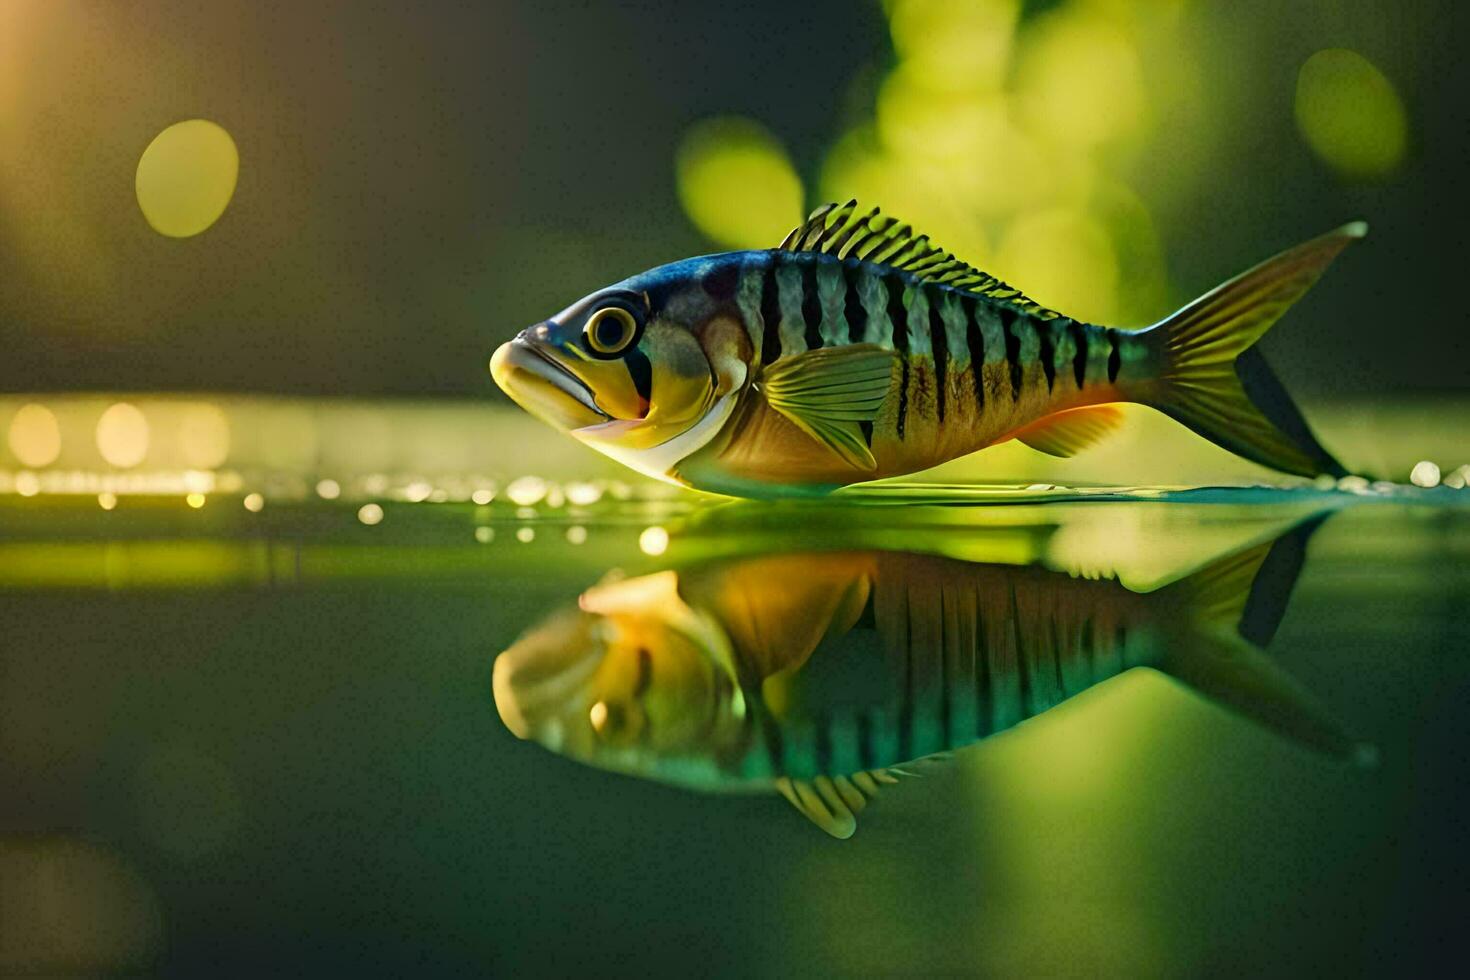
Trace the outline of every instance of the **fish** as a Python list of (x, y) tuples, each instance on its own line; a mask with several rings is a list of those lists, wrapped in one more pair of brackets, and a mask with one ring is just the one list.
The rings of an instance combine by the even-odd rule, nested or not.
[(1157, 669), (1227, 708), (1333, 759), (1366, 763), (1372, 753), (1263, 652), (1283, 614), (1318, 516), (1274, 537), (1238, 549), (1191, 574), (1145, 593), (1127, 588), (1113, 574), (1071, 574), (1028, 559), (1015, 563), (1014, 530), (998, 536), (996, 553), (1012, 560), (984, 561), (984, 534), (969, 542), (964, 560), (926, 551), (873, 548), (774, 551), (716, 559), (598, 583), (533, 626), (494, 659), (491, 687), (498, 714), (513, 735), (593, 767), (710, 793), (778, 793), (823, 831), (839, 839), (853, 836), (857, 815), (886, 785), (1032, 718), (1129, 669)]
[(1115, 433), (1124, 419), (1118, 403), (1148, 404), (1230, 452), (1279, 471), (1306, 477), (1347, 472), (1320, 443), (1255, 343), (1367, 226), (1358, 220), (1288, 250), (1210, 291), (1154, 325), (1137, 329), (1092, 324), (1046, 308), (1000, 280), (967, 264), (903, 222), (852, 201), (819, 207), (777, 247), (700, 256), (663, 265), (596, 291), (498, 347), (489, 362), (493, 379), (520, 407), (592, 448), (651, 478), (737, 498), (818, 495), (852, 484), (912, 473), (1014, 439), (1051, 456), (1071, 457)]

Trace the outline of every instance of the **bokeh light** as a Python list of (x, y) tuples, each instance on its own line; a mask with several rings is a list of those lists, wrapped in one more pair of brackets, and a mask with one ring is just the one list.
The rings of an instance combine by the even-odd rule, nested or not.
[(995, 270), (1003, 278), (1024, 279), (1027, 293), (1037, 301), (1091, 322), (1113, 323), (1118, 281), (1117, 262), (1109, 235), (1099, 223), (1082, 211), (1058, 208), (1022, 216), (1010, 225), (996, 255)]
[(164, 929), (162, 909), (156, 891), (122, 856), (97, 844), (77, 838), (32, 835), (0, 838), (0, 976), (114, 975), (148, 972), (163, 946)]
[(923, 78), (932, 89), (994, 89), (1000, 86), (1009, 67), (1013, 32), (1022, 7), (1018, 0), (978, 0), (957, 4), (944, 0), (893, 0), (889, 5), (890, 26), (894, 47), (900, 58)]
[(684, 135), (676, 156), (677, 189), (685, 211), (697, 227), (712, 240), (731, 248), (772, 248), (804, 217), (802, 184), (781, 144), (761, 125), (745, 118), (723, 117), (699, 122)]
[(96, 442), (103, 459), (114, 467), (129, 468), (136, 466), (144, 460), (148, 451), (150, 435), (148, 422), (142, 411), (130, 403), (120, 402), (112, 405), (103, 412), (96, 425)]
[(645, 554), (652, 556), (662, 555), (667, 549), (669, 542), (669, 534), (665, 528), (655, 525), (644, 529), (639, 536), (638, 543), (640, 550)]
[(201, 469), (213, 469), (223, 464), (230, 452), (230, 428), (226, 415), (218, 406), (208, 403), (196, 403), (183, 406), (178, 430), (179, 446), (184, 462), (189, 466)]
[[(1195, 68), (1172, 4), (1144, 12), (1124, 5), (1064, 0), (1030, 12), (1015, 0), (980, 0), (960, 5), (928, 0), (891, 0), (885, 3), (896, 61), (876, 83), (869, 117), (858, 113), (832, 145), (820, 169), (820, 200), (858, 199), (910, 224), (962, 258), (998, 275), (1039, 301), (1074, 316), (1117, 325), (1146, 324), (1168, 310), (1169, 293), (1158, 221), (1135, 189), (1140, 161), (1167, 135), (1158, 120), (1176, 120)], [(720, 245), (769, 246), (780, 231), (736, 232), (705, 212), (706, 202), (748, 216), (746, 175), (711, 165), (703, 171), (696, 196), (680, 183), (686, 213), (698, 228)], [(753, 143), (777, 153), (777, 140), (747, 120), (713, 119), (694, 129), (678, 161), (692, 160), (691, 144), (713, 159), (717, 148)], [(1188, 116), (1195, 140), (1207, 137), (1208, 120)]]
[(1295, 103), (1296, 120), (1306, 142), (1322, 161), (1345, 178), (1356, 179), (1382, 178), (1395, 170), (1404, 156), (1407, 140), (1407, 122), (1404, 106), (1392, 83), (1368, 60), (1354, 51), (1338, 48), (1316, 52), (1303, 64), (1298, 76)]
[(537, 476), (523, 476), (512, 481), (506, 488), (506, 495), (512, 502), (521, 507), (529, 507), (533, 506), (545, 498), (548, 488), (546, 481)]
[(359, 508), (357, 515), (359, 521), (363, 524), (369, 526), (374, 526), (380, 523), (384, 517), (384, 512), (381, 506), (375, 503), (368, 503)]
[(56, 415), (41, 404), (26, 404), (21, 407), (12, 418), (8, 431), (8, 441), (11, 451), (20, 462), (27, 467), (42, 468), (54, 462), (61, 452), (61, 434)]
[(1135, 47), (1123, 30), (1103, 15), (1082, 5), (1070, 4), (1038, 18), (1028, 29), (1029, 37), (1017, 70), (1017, 97), (1021, 118), (1028, 126), (1055, 146), (1087, 148), (1136, 135), (1145, 123), (1147, 107), (1139, 57)]
[(236, 187), (239, 165), (238, 149), (230, 135), (218, 124), (202, 119), (193, 119), (171, 125), (158, 134), (142, 154), (136, 172), (136, 192), (139, 205), (150, 226), (159, 233), (171, 237), (189, 237), (202, 233), (218, 220), (230, 202)]

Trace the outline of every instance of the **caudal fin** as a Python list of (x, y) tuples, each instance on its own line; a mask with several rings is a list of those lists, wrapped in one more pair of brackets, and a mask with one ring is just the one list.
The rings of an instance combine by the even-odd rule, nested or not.
[(1366, 224), (1356, 221), (1268, 260), (1220, 286), (1143, 332), (1157, 346), (1161, 370), (1157, 378), (1141, 386), (1136, 399), (1160, 410), (1221, 447), (1275, 469), (1306, 476), (1324, 473), (1341, 476), (1347, 471), (1319, 443), (1299, 411), (1254, 344), (1316, 281), (1343, 248), (1366, 234)]
[(1303, 563), (1308, 539), (1329, 515), (1324, 514), (1304, 521), (1277, 539), (1233, 554), (1160, 591), (1161, 597), (1175, 604), (1174, 633), (1165, 645), (1159, 668), (1215, 702), (1311, 749), (1357, 765), (1370, 765), (1376, 754), (1372, 746), (1360, 741), (1311, 694), (1261, 650), (1276, 631)]

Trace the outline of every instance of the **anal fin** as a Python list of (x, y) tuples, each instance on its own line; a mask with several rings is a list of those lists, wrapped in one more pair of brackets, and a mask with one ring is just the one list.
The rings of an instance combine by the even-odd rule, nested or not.
[(1123, 423), (1123, 413), (1115, 405), (1098, 405), (1064, 411), (1048, 415), (1019, 431), (1015, 436), (1018, 441), (1038, 451), (1057, 457), (1071, 457), (1114, 432)]

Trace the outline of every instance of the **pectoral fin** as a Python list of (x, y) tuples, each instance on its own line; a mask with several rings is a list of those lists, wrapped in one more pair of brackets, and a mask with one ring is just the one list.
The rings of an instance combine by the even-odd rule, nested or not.
[(862, 555), (840, 554), (763, 556), (725, 564), (684, 577), (683, 593), (695, 606), (709, 610), (724, 627), (742, 665), (752, 681), (799, 670), (826, 634), (844, 634), (861, 614), (871, 592), (872, 560)]
[(1015, 438), (1033, 449), (1057, 457), (1071, 457), (1112, 433), (1122, 424), (1123, 415), (1120, 409), (1110, 404), (1065, 411), (1046, 416), (1017, 433)]
[(758, 383), (771, 407), (853, 466), (866, 470), (874, 469), (876, 463), (859, 424), (874, 420), (889, 390), (895, 353), (870, 343), (842, 347), (817, 349), (782, 359), (764, 368)]

